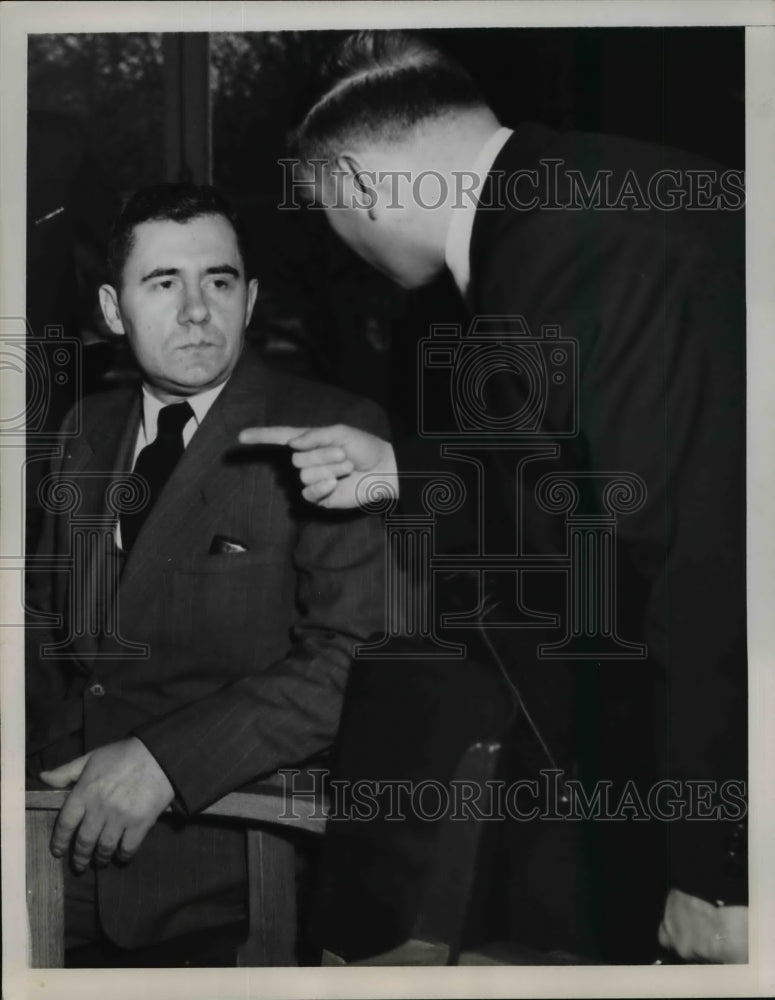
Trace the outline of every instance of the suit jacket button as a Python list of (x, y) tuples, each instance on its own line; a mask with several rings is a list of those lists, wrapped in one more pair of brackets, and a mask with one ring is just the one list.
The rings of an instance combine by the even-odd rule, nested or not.
[(105, 695), (105, 688), (100, 683), (96, 683), (90, 686), (89, 690), (92, 695), (96, 697), (101, 697)]

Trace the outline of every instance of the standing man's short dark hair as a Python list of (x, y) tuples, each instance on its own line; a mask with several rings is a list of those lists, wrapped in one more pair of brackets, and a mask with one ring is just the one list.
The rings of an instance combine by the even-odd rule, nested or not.
[(302, 159), (332, 158), (352, 139), (397, 140), (409, 129), (426, 119), (439, 117), (453, 109), (482, 106), (486, 103), (469, 74), (457, 63), (416, 35), (406, 32), (361, 31), (349, 36), (329, 59), (321, 76), (320, 95), (306, 113), (291, 139), (292, 148)]

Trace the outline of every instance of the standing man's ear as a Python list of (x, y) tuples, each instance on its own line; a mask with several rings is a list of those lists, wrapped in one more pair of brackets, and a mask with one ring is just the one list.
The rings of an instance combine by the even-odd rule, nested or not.
[(117, 335), (125, 335), (125, 329), (121, 318), (118, 299), (118, 294), (115, 288), (110, 285), (106, 284), (99, 287), (99, 298), (100, 304), (104, 318), (111, 332)]
[(250, 321), (256, 301), (258, 290), (258, 284), (257, 279), (254, 278), (249, 281), (247, 291), (247, 297), (245, 321), (245, 327), (247, 327)]
[(367, 170), (358, 158), (349, 153), (344, 153), (336, 158), (337, 173), (342, 179), (341, 187), (337, 191), (337, 195), (343, 195), (345, 206), (366, 209), (370, 219), (374, 220), (376, 216), (375, 210), (377, 205), (377, 175), (375, 171)]

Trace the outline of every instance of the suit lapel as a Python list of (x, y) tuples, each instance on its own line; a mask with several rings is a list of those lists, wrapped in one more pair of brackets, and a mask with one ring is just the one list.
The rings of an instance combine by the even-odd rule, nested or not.
[(76, 513), (76, 517), (95, 517), (107, 512), (106, 497), (107, 484), (130, 468), (132, 453), (140, 418), (140, 400), (137, 391), (128, 391), (108, 400), (107, 405), (96, 413), (85, 430), (77, 450), (67, 455), (68, 472), (78, 476), (78, 483), (82, 497), (81, 503)]
[[(545, 185), (545, 171), (538, 169), (547, 147), (559, 134), (548, 127), (536, 123), (526, 122), (521, 124), (500, 151), (487, 176), (480, 197), (480, 204), (484, 206), (497, 206), (503, 209), (502, 196), (497, 187), (499, 175), (508, 178), (532, 171), (537, 174), (540, 184)], [(475, 213), (470, 245), (471, 284), (469, 308), (474, 312), (482, 309), (478, 294), (481, 274), (489, 256), (495, 252), (499, 231), (504, 227), (513, 227), (517, 218), (527, 221), (534, 216), (535, 209), (517, 212), (505, 210), (494, 211), (482, 208)], [(542, 203), (544, 191), (542, 187), (537, 193), (537, 204)]]
[[(139, 393), (131, 390), (106, 397), (103, 406), (96, 406), (82, 437), (67, 456), (65, 479), (71, 477), (81, 497), (80, 503), (66, 529), (70, 533), (69, 544), (61, 551), (73, 551), (78, 564), (73, 566), (74, 575), (69, 584), (71, 613), (76, 614), (72, 621), (82, 621), (84, 625), (73, 638), (73, 647), (80, 657), (87, 660), (95, 657), (101, 638), (100, 622), (105, 613), (101, 603), (113, 600), (108, 574), (105, 563), (107, 550), (112, 543), (111, 535), (115, 526), (115, 513), (107, 506), (110, 485), (129, 468), (140, 415)], [(59, 606), (64, 606), (66, 599), (64, 588), (69, 585), (60, 573), (62, 589)], [(89, 607), (78, 608), (72, 602), (90, 600)], [(75, 532), (81, 532), (83, 544), (75, 546)]]
[(240, 489), (240, 476), (228, 474), (228, 467), (224, 465), (224, 457), (237, 446), (237, 434), (242, 427), (263, 421), (267, 403), (268, 381), (264, 367), (246, 357), (240, 364), (226, 387), (214, 403), (186, 449), (149, 514), (128, 557), (121, 581), (121, 610), (123, 625), (128, 629), (148, 604), (158, 598), (157, 579), (168, 563), (191, 554), (206, 541), (203, 534), (214, 508), (227, 502), (230, 496)]

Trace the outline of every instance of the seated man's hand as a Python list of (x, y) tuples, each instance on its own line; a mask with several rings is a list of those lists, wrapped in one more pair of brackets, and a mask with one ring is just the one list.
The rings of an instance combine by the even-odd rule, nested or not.
[(663, 948), (673, 951), (685, 960), (728, 964), (748, 962), (748, 908), (744, 906), (717, 906), (702, 899), (671, 888), (667, 898), (663, 918), (658, 932), (659, 942)]
[(142, 742), (134, 736), (102, 747), (52, 770), (41, 772), (41, 780), (54, 788), (65, 788), (74, 784), (57, 818), (51, 842), (51, 852), (56, 857), (64, 856), (72, 843), (72, 865), (76, 871), (83, 871), (93, 857), (96, 864), (105, 866), (115, 854), (118, 860), (127, 861), (135, 854), (152, 825), (174, 797), (174, 790), (165, 773)]
[(269, 427), (247, 428), (239, 434), (239, 443), (249, 445), (283, 445), (294, 449), (293, 463), (300, 471), (299, 475), (303, 486), (302, 495), (308, 502), (329, 508), (356, 508), (364, 499), (356, 494), (357, 486), (362, 476), (367, 473), (385, 476), (385, 485), (380, 492), (398, 497), (398, 487), (396, 463), (392, 446), (381, 438), (364, 431), (343, 424), (317, 428)]

